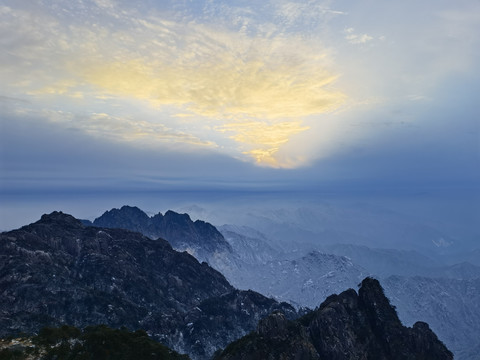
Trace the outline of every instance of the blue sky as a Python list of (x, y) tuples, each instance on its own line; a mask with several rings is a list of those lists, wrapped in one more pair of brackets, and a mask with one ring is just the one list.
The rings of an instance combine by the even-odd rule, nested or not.
[(3, 0), (0, 4), (0, 192), (4, 199), (2, 210), (6, 214), (18, 195), (67, 193), (74, 198), (75, 194), (106, 191), (224, 191), (317, 190), (322, 187), (417, 188), (478, 189), (480, 155), (479, 94), (480, 2), (471, 0), (414, 2), (356, 1), (124, 1), (120, 0), (28, 1)]

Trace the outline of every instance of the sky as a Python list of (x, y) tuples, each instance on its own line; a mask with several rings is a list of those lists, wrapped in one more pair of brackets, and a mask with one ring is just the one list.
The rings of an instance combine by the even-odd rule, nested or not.
[(478, 198), (480, 174), (480, 113), (477, 101), (480, 90), (480, 0), (437, 0), (392, 2), (377, 0), (282, 1), (206, 1), (42, 0), (0, 0), (0, 218), (0, 230), (21, 224), (30, 200), (61, 207), (101, 194), (180, 192), (193, 194), (222, 192), (279, 193), (293, 191), (311, 192), (326, 189), (366, 189), (466, 191)]

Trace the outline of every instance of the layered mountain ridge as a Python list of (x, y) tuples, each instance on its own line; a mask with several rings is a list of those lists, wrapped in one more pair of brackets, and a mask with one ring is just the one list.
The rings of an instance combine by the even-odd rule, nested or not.
[(180, 214), (173, 211), (169, 210), (163, 215), (159, 213), (151, 217), (137, 207), (123, 206), (122, 208), (109, 210), (93, 221), (92, 225), (99, 227), (112, 228), (120, 228), (129, 230), (139, 232), (152, 239), (162, 238), (167, 239), (174, 249), (181, 251), (186, 251), (193, 255), (200, 261), (204, 261), (210, 258), (212, 254), (223, 253), (232, 254), (232, 248), (219, 231), (212, 225), (206, 222), (200, 220), (192, 221), (188, 214)]
[[(204, 263), (200, 263), (186, 252), (180, 253), (172, 249), (171, 245), (161, 238), (154, 241), (139, 233), (127, 230), (85, 225), (70, 215), (56, 212), (43, 216), (38, 222), (0, 235), (0, 288), (6, 300), (1, 306), (0, 327), (1, 335), (23, 332), (35, 332), (41, 327), (67, 324), (82, 327), (103, 323), (113, 327), (126, 326), (132, 330), (144, 328), (151, 336), (180, 353), (187, 353), (194, 359), (207, 359), (220, 349), (254, 329), (266, 329), (264, 318), (273, 312), (283, 319), (278, 325), (282, 328), (284, 323), (309, 336), (298, 338), (289, 347), (310, 349), (312, 358), (319, 354), (318, 344), (311, 341), (313, 326), (304, 324), (309, 315), (304, 318), (302, 323), (292, 322), (299, 315), (292, 306), (273, 300), (253, 291), (236, 290), (220, 273)], [(335, 338), (338, 343), (327, 345), (336, 348), (349, 345), (351, 353), (368, 354), (363, 343), (352, 343), (352, 339), (339, 336), (335, 331), (345, 334), (343, 326), (347, 326), (356, 339), (365, 332), (365, 317), (355, 305), (339, 312), (335, 310), (329, 322), (335, 323), (330, 334), (318, 335), (325, 340)], [(275, 260), (264, 263), (280, 266), (272, 272), (284, 271), (288, 265), (292, 268), (284, 274), (291, 282), (290, 273), (301, 278), (307, 274), (311, 275), (313, 284), (326, 280), (311, 270), (323, 265), (329, 257), (336, 268), (350, 268), (353, 264), (345, 257), (314, 252), (303, 257), (301, 261), (285, 259), (283, 264)], [(418, 351), (419, 360), (426, 348), (445, 349), (440, 358), (448, 358), (448, 351), (426, 326), (419, 324), (407, 332), (396, 317), (397, 325), (389, 336), (404, 344), (417, 336), (421, 345), (403, 359)], [(330, 296), (312, 315), (334, 303), (336, 308), (362, 302), (351, 298), (356, 291), (348, 290), (351, 296)], [(377, 313), (370, 313), (368, 322), (381, 323), (383, 314), (391, 312), (385, 304)], [(364, 294), (373, 296), (371, 303), (389, 302), (374, 286)], [(175, 222), (180, 228), (186, 224), (191, 227), (192, 220), (188, 216), (179, 216), (184, 221)], [(382, 346), (380, 338), (370, 337), (369, 346)], [(190, 240), (184, 235), (183, 242), (188, 244)], [(252, 258), (250, 262), (258, 261), (262, 257)], [(358, 314), (350, 319), (344, 315)], [(302, 264), (312, 264), (304, 269)], [(278, 346), (271, 353), (276, 354)]]
[(137, 207), (123, 206), (119, 209), (112, 209), (87, 224), (112, 228), (122, 228), (139, 232), (152, 238), (163, 237), (178, 251), (187, 251), (200, 261), (204, 261), (224, 275), (232, 285), (243, 290), (252, 289), (268, 296), (272, 296), (278, 300), (292, 303), (299, 307), (315, 307), (329, 295), (354, 286), (370, 273), (343, 256), (314, 251), (296, 258), (284, 253), (255, 230), (250, 228), (227, 225), (220, 227), (220, 232), (214, 225), (198, 220), (193, 222), (187, 214), (179, 214), (169, 209), (164, 216), (160, 213), (150, 217)]
[[(155, 338), (181, 353), (187, 353), (194, 359), (209, 358), (214, 351), (252, 330), (260, 319), (275, 310), (280, 310), (292, 318), (296, 316), (295, 310), (289, 304), (282, 304), (253, 292), (235, 290), (221, 274), (204, 263), (200, 264), (193, 256), (173, 250), (169, 243), (162, 239), (152, 240), (139, 233), (121, 229), (112, 229), (86, 226), (72, 216), (58, 212), (43, 216), (39, 221), (20, 229), (0, 234), (0, 287), (2, 295), (2, 303), (0, 307), (0, 335), (4, 336), (20, 332), (34, 332), (44, 326), (73, 325), (79, 327), (100, 324), (116, 327), (125, 326), (133, 330), (142, 328)], [(227, 308), (229, 312), (219, 313), (217, 308)]]
[[(222, 225), (217, 228), (232, 248), (232, 252), (203, 252), (203, 259), (224, 275), (233, 286), (243, 289), (252, 289), (275, 299), (292, 303), (298, 308), (305, 307), (314, 308), (332, 293), (339, 293), (354, 286), (366, 276), (373, 276), (382, 280), (387, 294), (398, 308), (400, 319), (409, 326), (419, 319), (428, 323), (439, 337), (452, 349), (459, 360), (477, 360), (472, 354), (479, 345), (480, 322), (476, 321), (480, 316), (478, 283), (480, 268), (469, 263), (445, 265), (439, 257), (425, 255), (415, 250), (379, 248), (374, 248), (358, 244), (332, 243), (328, 241), (329, 231), (323, 232), (317, 244), (301, 247), (303, 232), (282, 230), (283, 242), (274, 237), (286, 224), (307, 222), (307, 229), (314, 230), (333, 209), (327, 209), (319, 214), (303, 209), (289, 218), (293, 211), (276, 213), (275, 222), (266, 222), (274, 230), (267, 235), (250, 226), (240, 225)], [(286, 238), (290, 239), (292, 251), (284, 247)], [(184, 244), (188, 247), (189, 237), (184, 237)], [(257, 216), (251, 225), (261, 220)], [(210, 240), (206, 239), (201, 243), (209, 244)], [(120, 210), (128, 210), (127, 206)]]

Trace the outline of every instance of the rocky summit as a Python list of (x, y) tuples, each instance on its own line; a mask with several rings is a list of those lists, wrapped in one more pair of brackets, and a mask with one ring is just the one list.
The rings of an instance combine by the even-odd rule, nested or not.
[(395, 310), (390, 304), (377, 280), (367, 277), (362, 283), (358, 293), (351, 289), (337, 295), (332, 295), (316, 310), (295, 321), (288, 321), (283, 314), (278, 312), (260, 321), (255, 331), (231, 344), (222, 352), (216, 355), (215, 360), (276, 360), (299, 359), (306, 360), (327, 359), (331, 360), (354, 359), (401, 360), (411, 359), (432, 360), (453, 359), (453, 355), (437, 338), (426, 323), (418, 322), (411, 328), (404, 327), (398, 318)]
[(200, 220), (192, 221), (188, 214), (180, 214), (170, 210), (163, 214), (159, 213), (151, 217), (137, 207), (127, 206), (123, 206), (119, 209), (114, 209), (107, 211), (101, 216), (93, 221), (94, 226), (110, 228), (120, 228), (139, 232), (147, 236), (152, 239), (162, 238), (167, 240), (171, 244), (174, 249), (181, 251), (187, 251), (201, 261), (209, 260), (215, 254), (232, 254), (232, 249), (230, 244), (226, 241), (221, 233), (211, 224)]
[(204, 263), (199, 263), (192, 255), (175, 251), (168, 242), (162, 239), (152, 240), (139, 233), (126, 230), (86, 226), (72, 216), (59, 212), (54, 212), (48, 215), (43, 215), (39, 221), (20, 229), (0, 234), (0, 292), (2, 299), (0, 306), (0, 336), (37, 332), (43, 326), (60, 326), (65, 324), (80, 327), (103, 324), (116, 328), (124, 326), (132, 330), (143, 329), (154, 338), (182, 353), (187, 353), (194, 359), (207, 359), (219, 348), (253, 330), (259, 319), (278, 309), (293, 318), (297, 314), (289, 304), (282, 304), (253, 292), (235, 290), (221, 274)]
[[(402, 325), (378, 281), (371, 278), (364, 279), (358, 292), (351, 289), (329, 297), (320, 307), (300, 318), (292, 305), (275, 301), (253, 291), (243, 291), (234, 289), (222, 274), (185, 252), (176, 252), (167, 241), (161, 238), (153, 240), (139, 233), (128, 230), (86, 225), (70, 215), (58, 211), (44, 216), (37, 222), (0, 235), (0, 337), (36, 333), (46, 326), (73, 326), (81, 328), (103, 324), (116, 329), (133, 330), (144, 329), (149, 336), (180, 353), (187, 354), (193, 359), (265, 359), (377, 359), (381, 360), (420, 359), (452, 359), (452, 355), (425, 323), (417, 322), (411, 329)], [(181, 215), (176, 221), (183, 222), (182, 229), (192, 221)], [(143, 339), (143, 333), (136, 333)]]

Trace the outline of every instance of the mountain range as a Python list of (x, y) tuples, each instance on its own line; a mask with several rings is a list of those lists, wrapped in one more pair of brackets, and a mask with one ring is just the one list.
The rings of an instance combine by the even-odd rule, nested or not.
[(169, 210), (164, 215), (160, 213), (150, 217), (137, 207), (124, 206), (119, 209), (114, 209), (107, 211), (101, 216), (97, 218), (91, 223), (84, 221), (85, 224), (90, 224), (98, 227), (127, 229), (133, 231), (139, 232), (152, 239), (162, 238), (167, 239), (174, 249), (181, 251), (186, 251), (201, 261), (209, 259), (216, 254), (231, 254), (232, 250), (231, 246), (214, 226), (201, 220), (192, 221), (188, 214), (180, 214)]
[[(287, 303), (280, 303), (253, 291), (237, 290), (217, 271), (204, 262), (200, 263), (188, 253), (175, 251), (168, 242), (160, 238), (153, 240), (139, 233), (128, 230), (85, 225), (70, 215), (56, 212), (44, 216), (37, 222), (0, 235), (0, 287), (4, 301), (1, 306), (0, 335), (5, 336), (20, 333), (33, 333), (45, 326), (73, 325), (80, 327), (102, 324), (114, 327), (126, 327), (133, 330), (142, 328), (153, 338), (181, 353), (186, 353), (194, 359), (207, 359), (219, 351), (233, 341), (246, 335), (269, 319), (268, 314), (279, 314), (287, 321), (293, 321), (301, 314)], [(412, 351), (419, 359), (427, 349), (438, 349), (439, 359), (450, 359), (451, 355), (442, 343), (424, 325), (419, 333), (416, 324), (412, 330), (400, 330), (384, 335), (406, 344), (416, 337), (420, 345)], [(353, 352), (368, 354), (361, 343), (353, 344), (347, 339), (340, 338), (329, 345), (333, 349), (347, 345)], [(395, 311), (390, 307), (368, 314), (371, 324), (384, 322), (383, 312)], [(330, 330), (342, 333), (346, 319), (333, 317), (338, 322)], [(382, 340), (376, 334), (368, 340), (371, 347), (382, 347)], [(342, 307), (346, 300), (341, 296), (329, 299), (330, 304), (336, 303)], [(379, 285), (371, 290), (362, 290), (365, 296), (377, 296), (370, 292), (378, 291)], [(359, 324), (355, 318), (350, 325), (355, 333)], [(377, 297), (385, 304), (389, 306), (386, 298)], [(319, 309), (326, 309), (322, 304)]]
[[(476, 286), (475, 280), (480, 277), (480, 267), (465, 262), (452, 265), (445, 265), (437, 255), (428, 256), (415, 250), (375, 248), (359, 244), (349, 244), (325, 241), (326, 234), (332, 231), (323, 226), (322, 241), (316, 243), (296, 241), (308, 232), (309, 237), (320, 230), (318, 220), (324, 224), (334, 223), (335, 209), (323, 209), (319, 214), (304, 208), (297, 211), (283, 211), (260, 214), (269, 220), (263, 224), (258, 216), (251, 222), (263, 229), (277, 229), (267, 235), (250, 226), (232, 224), (219, 226), (215, 236), (199, 237), (194, 224), (210, 224), (197, 221), (193, 222), (188, 215), (168, 211), (161, 221), (181, 217), (184, 221), (174, 221), (169, 226), (171, 235), (182, 234), (183, 242), (171, 241), (181, 245), (177, 250), (194, 249), (202, 246), (211, 250), (202, 252), (198, 259), (204, 261), (222, 273), (233, 286), (242, 289), (251, 289), (281, 301), (289, 302), (297, 308), (315, 308), (330, 295), (354, 287), (366, 276), (372, 275), (382, 280), (387, 294), (398, 309), (400, 318), (405, 323), (411, 325), (418, 319), (428, 322), (441, 339), (453, 350), (457, 358), (463, 360), (477, 359), (471, 354), (480, 344), (480, 321), (470, 321), (479, 317), (480, 291), (466, 291)], [(149, 217), (139, 209), (125, 206), (107, 212), (92, 223), (99, 224), (105, 219), (109, 218), (108, 226), (129, 228), (134, 218), (128, 215), (132, 211), (137, 218), (152, 219), (162, 214)], [(410, 228), (407, 221), (392, 220), (391, 222)], [(281, 241), (270, 237), (279, 233), (279, 229), (289, 230), (281, 233)], [(112, 214), (125, 214), (117, 218), (126, 220), (116, 221), (111, 218)], [(439, 285), (436, 287), (423, 287), (423, 281)], [(305, 225), (307, 230), (297, 231), (299, 224)], [(141, 228), (137, 226), (137, 230), (146, 231), (147, 227)], [(285, 244), (290, 237), (292, 245)], [(399, 277), (405, 280), (395, 284)], [(438, 293), (451, 295), (438, 297)], [(315, 215), (321, 216), (315, 223)], [(197, 256), (200, 251), (190, 252)], [(195, 239), (190, 246), (190, 237)], [(223, 245), (226, 240), (230, 248)], [(327, 211), (334, 211), (332, 216)]]
[(81, 327), (98, 324), (105, 324), (112, 327), (125, 327), (135, 330), (140, 328), (146, 330), (149, 335), (181, 353), (187, 353), (194, 359), (210, 358), (214, 351), (252, 330), (260, 319), (275, 310), (279, 310), (291, 318), (297, 316), (295, 309), (286, 303), (280, 303), (252, 291), (241, 291), (234, 289), (222, 275), (205, 263), (200, 263), (192, 256), (185, 252), (177, 252), (163, 239), (152, 240), (139, 233), (121, 229), (112, 229), (86, 226), (72, 216), (58, 212), (43, 216), (35, 223), (0, 235), (0, 289), (2, 296), (0, 311), (0, 336), (35, 332), (45, 326), (59, 326), (65, 324)]
[[(304, 306), (312, 308), (324, 300), (327, 293), (338, 293), (358, 283), (358, 278), (367, 274), (380, 279), (393, 305), (397, 307), (398, 314), (402, 322), (411, 326), (418, 320), (426, 321), (439, 337), (454, 353), (457, 360), (479, 360), (476, 349), (480, 348), (480, 278), (479, 267), (465, 262), (452, 265), (447, 265), (436, 259), (411, 250), (372, 248), (363, 245), (345, 244), (325, 244), (318, 247), (320, 252), (307, 248), (303, 257), (300, 251), (282, 254), (276, 259), (256, 266), (251, 265), (237, 276), (242, 285), (249, 269), (253, 269), (248, 277), (252, 289), (276, 298), (291, 302), (298, 307)], [(234, 275), (226, 275), (232, 284), (238, 285)], [(272, 242), (264, 233), (257, 240)], [(236, 226), (236, 231), (242, 231), (243, 227)], [(246, 233), (252, 236), (252, 232), (249, 228)], [(268, 271), (271, 266), (276, 271)]]
[(358, 294), (353, 289), (331, 296), (314, 311), (295, 321), (289, 321), (280, 313), (274, 313), (260, 322), (255, 331), (231, 344), (221, 353), (216, 356), (214, 360), (293, 359), (317, 360), (324, 359), (383, 359), (387, 360), (414, 359), (434, 360), (443, 359), (453, 359), (453, 355), (438, 340), (426, 323), (416, 322), (411, 329), (402, 325), (395, 311), (384, 294), (378, 280), (367, 278), (362, 281)]

